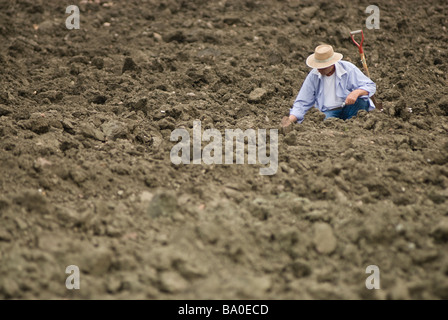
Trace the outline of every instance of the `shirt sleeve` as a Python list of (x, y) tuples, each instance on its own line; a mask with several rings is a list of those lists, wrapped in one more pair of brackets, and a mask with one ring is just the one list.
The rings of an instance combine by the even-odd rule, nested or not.
[(376, 84), (369, 78), (358, 68), (355, 66), (350, 73), (350, 76), (348, 80), (349, 88), (350, 91), (357, 90), (355, 89), (360, 89), (364, 90), (368, 92), (368, 97), (370, 98), (376, 91)]
[(300, 90), (290, 111), (290, 115), (294, 115), (298, 120), (299, 124), (302, 122), (307, 111), (315, 104), (316, 94), (312, 77), (311, 73), (309, 73), (304, 82)]

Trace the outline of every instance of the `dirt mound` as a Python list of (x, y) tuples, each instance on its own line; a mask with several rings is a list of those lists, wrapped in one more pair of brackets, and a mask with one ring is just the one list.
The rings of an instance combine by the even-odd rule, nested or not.
[[(80, 1), (80, 30), (65, 28), (65, 5), (58, 1), (0, 1), (0, 189), (0, 298), (198, 299), (448, 299), (447, 219), (448, 211), (447, 30), (447, 7), (445, 1), (409, 1), (405, 7), (398, 1), (376, 1), (381, 11), (380, 29), (366, 30), (364, 1), (199, 1)], [(223, 133), (225, 129), (275, 129), (288, 111), (308, 71), (304, 61), (319, 43), (328, 43), (360, 67), (358, 52), (349, 37), (349, 31), (364, 28), (366, 58), (385, 111), (362, 112), (355, 119), (322, 121), (322, 114), (313, 108), (302, 123), (286, 136), (280, 135), (278, 149), (279, 166), (276, 175), (260, 176), (260, 165), (175, 165), (170, 162), (171, 132), (178, 127), (193, 132), (193, 121), (201, 120), (202, 130), (213, 128)], [(366, 266), (377, 265), (381, 272), (381, 290), (366, 290)], [(68, 290), (65, 286), (67, 265), (80, 266), (81, 290)]]

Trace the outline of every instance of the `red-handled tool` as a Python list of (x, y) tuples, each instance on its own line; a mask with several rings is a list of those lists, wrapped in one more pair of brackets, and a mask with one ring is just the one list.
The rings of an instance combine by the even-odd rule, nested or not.
[[(367, 65), (364, 52), (362, 47), (364, 40), (364, 36), (362, 28), (361, 30), (358, 30), (350, 32), (351, 39), (358, 48), (361, 59), (362, 64), (366, 74), (370, 79), (370, 74)], [(381, 110), (383, 110), (382, 103), (378, 101), (372, 96), (371, 98), (376, 107), (377, 107)], [(361, 41), (359, 44), (353, 37), (357, 34), (361, 34)]]
[[(362, 45), (363, 45), (364, 39), (364, 35), (362, 30), (358, 30), (350, 32), (350, 35), (352, 40), (355, 44), (358, 47), (361, 58), (361, 61), (368, 77), (370, 78), (370, 75), (365, 58), (365, 57)], [(354, 38), (355, 34), (358, 34), (361, 33), (361, 41), (359, 44)]]
[[(364, 41), (364, 35), (362, 30), (360, 29), (361, 30), (351, 31), (350, 33), (352, 41), (353, 41), (358, 48), (361, 55), (363, 52), (362, 45)], [(360, 44), (354, 39), (354, 35), (361, 33), (361, 42)]]

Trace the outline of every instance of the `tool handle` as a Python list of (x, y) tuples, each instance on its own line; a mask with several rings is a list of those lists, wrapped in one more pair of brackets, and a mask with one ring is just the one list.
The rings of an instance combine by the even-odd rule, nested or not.
[(358, 29), (360, 30), (352, 31), (351, 30), (350, 35), (352, 35), (362, 33), (362, 29)]
[[(370, 74), (367, 65), (365, 57), (362, 46), (364, 39), (364, 35), (362, 29), (350, 32), (350, 35), (352, 40), (358, 48), (361, 57), (361, 61), (363, 65), (365, 71), (368, 77), (370, 78)], [(375, 106), (381, 111), (383, 110), (383, 106), (382, 102), (376, 100), (374, 96), (371, 96), (371, 99)], [(360, 44), (354, 40), (354, 35), (358, 34), (361, 33), (361, 42)]]
[[(358, 30), (350, 32), (350, 35), (352, 40), (358, 48), (360, 54), (363, 54), (363, 50), (362, 46), (364, 41), (364, 35), (362, 29), (360, 30)], [(354, 39), (354, 35), (361, 33), (361, 43), (359, 43)]]
[(366, 74), (370, 79), (370, 74), (366, 61), (365, 54), (363, 53), (361, 53), (361, 62), (366, 73)]

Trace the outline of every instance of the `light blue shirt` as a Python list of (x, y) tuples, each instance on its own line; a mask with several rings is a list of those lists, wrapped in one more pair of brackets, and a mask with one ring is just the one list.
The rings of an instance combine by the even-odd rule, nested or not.
[[(361, 96), (359, 98), (368, 99), (370, 103), (369, 111), (373, 110), (375, 107), (370, 97), (376, 92), (376, 84), (363, 73), (353, 64), (347, 61), (341, 60), (335, 63), (336, 85), (336, 95), (341, 98), (345, 99), (351, 92), (357, 89), (362, 89), (368, 92), (368, 95)], [(302, 122), (306, 113), (313, 105), (322, 112), (330, 110), (324, 106), (323, 77), (318, 71), (317, 69), (312, 69), (309, 73), (304, 82), (290, 111), (290, 115), (297, 117), (299, 123)]]

